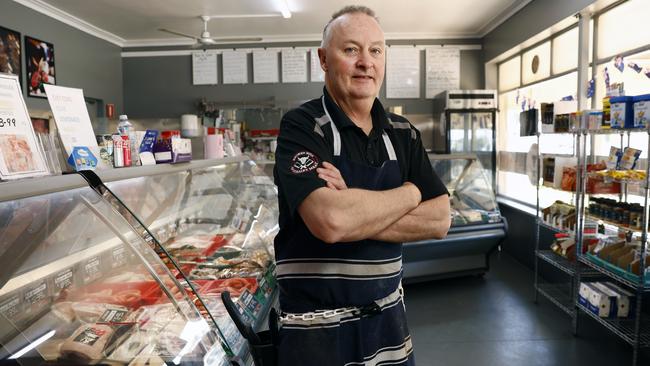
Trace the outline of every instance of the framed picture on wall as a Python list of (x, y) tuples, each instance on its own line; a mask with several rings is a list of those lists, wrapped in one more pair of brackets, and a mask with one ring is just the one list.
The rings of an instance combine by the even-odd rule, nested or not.
[(20, 33), (0, 26), (0, 73), (4, 73), (16, 75), (21, 79), (21, 37)]
[(46, 98), (46, 94), (44, 84), (56, 85), (55, 70), (55, 63), (54, 48), (51, 43), (42, 41), (25, 35), (25, 47), (26, 71), (27, 77), (26, 81), (28, 88), (28, 95), (34, 97), (39, 97)]

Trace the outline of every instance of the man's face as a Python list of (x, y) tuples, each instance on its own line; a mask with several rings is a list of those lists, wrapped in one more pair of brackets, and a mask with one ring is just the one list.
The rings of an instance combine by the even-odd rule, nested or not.
[(319, 49), (321, 65), (326, 73), (325, 79), (329, 91), (334, 94), (334, 98), (353, 99), (361, 99), (374, 98), (378, 95), (385, 73), (385, 45), (384, 34), (376, 20), (367, 15), (358, 13), (344, 15), (330, 24), (330, 40), (325, 49)]

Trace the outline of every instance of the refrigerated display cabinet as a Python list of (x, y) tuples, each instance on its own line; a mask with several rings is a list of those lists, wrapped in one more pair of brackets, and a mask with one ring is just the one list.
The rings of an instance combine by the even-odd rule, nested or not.
[(24, 365), (41, 364), (163, 364), (168, 363), (223, 365), (226, 358), (216, 326), (203, 317), (177, 279), (147, 242), (111, 204), (90, 187), (81, 175), (73, 174), (3, 183), (0, 192), (0, 296), (0, 360)]
[(262, 167), (244, 157), (207, 161), (173, 166), (150, 168), (143, 167), (132, 169), (134, 173), (147, 173), (126, 177), (123, 171), (108, 170), (96, 172), (105, 187), (104, 196), (119, 201), (153, 237), (181, 270), (184, 286), (198, 293), (199, 305), (217, 324), (237, 362), (244, 364), (249, 357), (247, 346), (222, 304), (219, 294), (227, 290), (242, 310), (242, 316), (256, 328), (261, 327), (276, 297), (273, 258), (273, 239), (278, 230), (277, 190), (272, 180), (265, 174)]
[(24, 364), (58, 363), (163, 364), (250, 365), (248, 347), (223, 308), (218, 295), (225, 289), (235, 296), (243, 317), (259, 329), (276, 297), (272, 245), (277, 228), (276, 192), (272, 181), (256, 164), (243, 157), (176, 164), (114, 169), (4, 183), (0, 192), (0, 264), (5, 267), (0, 276), (0, 360), (16, 358)]
[(415, 282), (438, 278), (476, 274), (481, 275), (489, 270), (489, 255), (505, 237), (507, 232), (507, 222), (500, 214), (494, 193), (490, 183), (489, 172), (484, 169), (478, 156), (474, 154), (451, 154), (443, 155), (429, 154), (430, 161), (435, 172), (445, 184), (450, 195), (452, 222), (451, 227), (446, 238), (441, 240), (427, 240), (405, 243), (403, 248), (405, 282)]

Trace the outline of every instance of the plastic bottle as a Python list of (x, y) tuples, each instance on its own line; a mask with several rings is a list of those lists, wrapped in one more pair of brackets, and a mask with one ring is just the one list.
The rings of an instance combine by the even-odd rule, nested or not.
[(127, 115), (120, 115), (117, 130), (118, 128), (118, 133), (122, 136), (128, 136), (129, 142), (130, 151), (132, 166), (139, 165), (139, 149), (136, 145), (137, 139), (134, 129), (132, 125), (129, 121)]

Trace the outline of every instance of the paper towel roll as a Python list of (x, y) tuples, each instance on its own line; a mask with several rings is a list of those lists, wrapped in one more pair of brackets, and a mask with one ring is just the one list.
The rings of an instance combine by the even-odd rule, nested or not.
[(201, 132), (199, 121), (197, 115), (189, 114), (185, 114), (181, 116), (181, 129), (183, 137), (195, 137), (200, 136), (200, 130)]
[(205, 135), (205, 159), (220, 159), (224, 157), (223, 135), (218, 134), (214, 135), (215, 134)]

